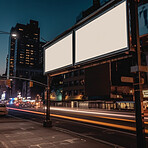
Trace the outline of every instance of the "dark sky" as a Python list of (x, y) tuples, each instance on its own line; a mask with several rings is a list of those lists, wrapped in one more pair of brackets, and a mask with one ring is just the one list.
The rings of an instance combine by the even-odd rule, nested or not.
[[(40, 36), (49, 41), (56, 37), (56, 36), (69, 28), (75, 24), (76, 18), (80, 13), (80, 12), (85, 10), (91, 6), (93, 2), (93, 0), (0, 0), (0, 31), (3, 31), (10, 32), (11, 27), (13, 27), (18, 23), (25, 24), (29, 23), (30, 18), (31, 19), (39, 21), (39, 25), (41, 33)], [(4, 34), (0, 34), (0, 75), (4, 73), (5, 72), (6, 62), (6, 56), (8, 52), (8, 49), (9, 35)]]

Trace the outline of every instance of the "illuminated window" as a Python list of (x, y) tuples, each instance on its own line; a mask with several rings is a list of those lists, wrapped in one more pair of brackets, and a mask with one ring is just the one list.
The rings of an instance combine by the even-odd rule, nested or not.
[(31, 47), (34, 47), (32, 44)]
[(21, 28), (18, 29), (21, 31), (23, 31), (23, 29)]
[(79, 81), (81, 83), (79, 84), (83, 86), (85, 83), (84, 79), (82, 79)]
[(34, 58), (29, 58), (32, 60), (34, 60)]
[(34, 35), (39, 35), (35, 33), (34, 33)]
[(27, 44), (25, 45), (28, 47), (31, 45)]
[(34, 65), (34, 63), (30, 63), (30, 65)]
[(29, 49), (26, 49), (26, 51), (29, 51)]
[(59, 84), (63, 84), (62, 80), (61, 82), (60, 80)]
[(20, 56), (20, 58), (25, 58), (21, 56)]

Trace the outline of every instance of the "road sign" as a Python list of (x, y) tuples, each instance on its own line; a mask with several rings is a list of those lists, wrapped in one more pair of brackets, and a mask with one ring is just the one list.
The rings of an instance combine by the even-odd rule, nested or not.
[(148, 72), (148, 66), (132, 66), (131, 68), (131, 72), (139, 72), (137, 71), (144, 72)]
[(126, 77), (122, 76), (121, 78), (121, 82), (132, 83), (133, 83), (133, 77)]

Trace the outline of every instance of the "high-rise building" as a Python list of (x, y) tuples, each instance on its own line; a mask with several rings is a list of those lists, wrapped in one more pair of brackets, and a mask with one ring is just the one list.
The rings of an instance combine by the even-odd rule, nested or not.
[[(14, 37), (10, 37), (10, 42), (9, 57), (8, 75), (11, 76), (27, 78), (32, 79), (30, 78), (36, 77), (43, 76), (43, 50), (42, 45), (45, 43), (41, 42), (40, 41), (40, 29), (38, 25), (38, 21), (30, 20), (30, 23), (26, 25), (17, 23), (15, 27), (12, 27), (10, 32), (11, 34), (14, 33), (18, 36)], [(22, 92), (24, 82), (21, 81), (23, 80), (13, 80), (13, 86), (12, 88), (13, 96), (14, 98), (17, 94), (17, 91)], [(28, 86), (28, 83), (30, 82), (25, 82), (25, 85)], [(25, 96), (27, 96), (26, 93)]]

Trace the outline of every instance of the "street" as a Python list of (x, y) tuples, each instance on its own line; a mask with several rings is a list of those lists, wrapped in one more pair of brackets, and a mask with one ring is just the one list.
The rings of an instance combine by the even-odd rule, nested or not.
[[(136, 147), (136, 142), (135, 125), (133, 113), (118, 112), (112, 111), (106, 111), (100, 110), (97, 115), (97, 112), (93, 110), (83, 110), (60, 108), (56, 108), (52, 107), (51, 110), (51, 119), (53, 123), (53, 127), (56, 127), (71, 133), (71, 132), (77, 135), (85, 137), (92, 139), (96, 141), (103, 141), (104, 143), (108, 143), (116, 145), (119, 145), (123, 147), (131, 148)], [(44, 119), (44, 115), (43, 111), (40, 110), (42, 109), (38, 109), (38, 111), (29, 110), (27, 109), (9, 108), (9, 115), (15, 116), (21, 118), (32, 120), (37, 122), (42, 123)], [(148, 125), (146, 121), (146, 129), (148, 128)], [(148, 130), (146, 130), (146, 132), (148, 135)], [(147, 142), (148, 144), (148, 140), (147, 138)], [(147, 117), (146, 120), (147, 122)]]

